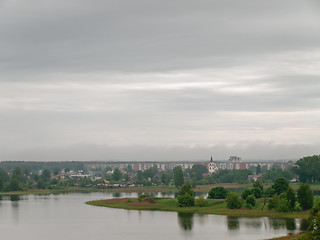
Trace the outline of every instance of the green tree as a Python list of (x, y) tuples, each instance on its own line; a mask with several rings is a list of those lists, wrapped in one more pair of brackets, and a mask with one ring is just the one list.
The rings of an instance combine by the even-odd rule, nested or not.
[(297, 199), (299, 203), (303, 210), (306, 210), (312, 208), (313, 204), (313, 193), (309, 185), (307, 184), (301, 184), (298, 189), (297, 192)]
[(318, 201), (313, 207), (310, 211), (308, 221), (310, 224), (307, 230), (307, 239), (314, 240), (320, 240), (320, 201)]
[(126, 172), (126, 175), (125, 173), (123, 177), (126, 182), (131, 178), (129, 176)]
[(144, 179), (144, 176), (142, 171), (140, 170), (138, 170), (136, 174), (136, 183), (138, 184), (142, 184)]
[(261, 167), (259, 163), (258, 166), (256, 168), (256, 174), (262, 173), (261, 172)]
[(255, 206), (256, 204), (256, 199), (254, 195), (253, 194), (249, 195), (246, 199), (246, 207), (251, 208)]
[(232, 209), (236, 209), (241, 208), (243, 203), (242, 200), (238, 194), (231, 192), (230, 191), (227, 195), (226, 201), (227, 205), (228, 208)]
[(262, 207), (262, 211), (263, 210), (269, 199), (271, 197), (274, 195), (274, 189), (271, 187), (270, 187), (266, 189), (263, 194), (264, 200)]
[(116, 168), (113, 173), (112, 175), (112, 179), (117, 182), (121, 180), (122, 176), (122, 175), (121, 171), (117, 168)]
[(242, 199), (246, 200), (249, 195), (254, 195), (256, 199), (257, 198), (261, 198), (262, 196), (262, 192), (260, 188), (248, 188), (250, 189), (246, 189), (241, 195)]
[(194, 196), (191, 185), (186, 183), (187, 184), (183, 184), (180, 189), (178, 195), (178, 202), (180, 207), (189, 207), (194, 206), (194, 200), (195, 202)]
[(182, 169), (179, 165), (177, 168), (176, 166), (173, 170), (174, 174), (174, 183), (176, 187), (179, 187), (183, 185), (184, 183), (184, 178)]
[(150, 178), (152, 181), (153, 179), (157, 173), (158, 172), (157, 167), (156, 165), (153, 166), (143, 172), (144, 177), (146, 178)]
[(279, 195), (286, 192), (289, 186), (289, 185), (286, 179), (282, 177), (281, 178), (277, 178), (272, 186), (272, 187), (274, 190), (274, 194)]
[(299, 175), (299, 178), (301, 182), (319, 182), (320, 180), (320, 155), (313, 155), (315, 156), (311, 156), (305, 157), (297, 161), (296, 165), (299, 167), (295, 168), (295, 172)]
[(187, 184), (183, 184), (185, 185), (182, 185), (179, 191), (178, 196), (178, 203), (180, 207), (187, 207), (194, 206), (195, 200), (193, 192), (191, 185)]
[(293, 210), (295, 207), (296, 200), (296, 196), (292, 188), (290, 187), (289, 186), (286, 193), (286, 197), (288, 202), (288, 206), (290, 210)]
[(225, 199), (227, 195), (227, 192), (225, 188), (223, 187), (215, 187), (211, 189), (208, 193), (208, 198), (211, 199)]
[(53, 173), (54, 175), (58, 175), (60, 171), (60, 170), (57, 166), (55, 169), (54, 167)]
[(12, 178), (16, 178), (19, 182), (23, 182), (24, 181), (24, 177), (22, 172), (20, 168), (18, 167), (16, 167), (13, 172), (12, 177)]
[(207, 167), (201, 164), (194, 164), (191, 169), (191, 178), (195, 178), (197, 182), (203, 178), (203, 174), (208, 172)]
[(260, 189), (263, 194), (264, 189), (263, 184), (258, 180), (254, 182), (252, 186), (254, 188), (260, 188)]
[(48, 182), (50, 180), (51, 176), (51, 174), (49, 170), (48, 169), (44, 169), (42, 172), (41, 176), (40, 176), (44, 182)]

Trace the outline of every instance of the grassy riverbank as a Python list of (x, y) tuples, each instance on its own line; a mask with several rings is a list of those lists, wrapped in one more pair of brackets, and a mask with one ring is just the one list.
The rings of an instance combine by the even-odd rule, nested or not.
[(170, 211), (183, 212), (191, 212), (203, 214), (212, 214), (233, 216), (242, 217), (261, 217), (284, 218), (307, 218), (308, 214), (308, 211), (298, 212), (292, 212), (284, 213), (273, 210), (261, 210), (262, 203), (262, 199), (257, 201), (257, 205), (254, 209), (250, 209), (244, 208), (232, 210), (227, 208), (224, 200), (217, 200), (209, 199), (207, 207), (179, 207), (178, 204), (177, 199), (169, 198), (149, 198), (139, 201), (135, 198), (118, 198), (114, 199), (91, 201), (87, 202), (87, 204), (97, 206), (116, 208), (138, 210)]

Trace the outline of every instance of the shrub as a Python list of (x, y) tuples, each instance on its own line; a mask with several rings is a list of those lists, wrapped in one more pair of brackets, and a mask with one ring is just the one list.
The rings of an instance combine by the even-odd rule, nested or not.
[(306, 210), (312, 208), (313, 204), (313, 193), (309, 185), (307, 184), (301, 184), (298, 189), (297, 192), (297, 199), (299, 203), (303, 210)]
[(198, 199), (197, 197), (195, 200), (195, 205), (199, 207), (204, 207), (208, 206), (208, 200), (206, 200), (202, 195), (201, 196), (200, 195)]
[(270, 200), (269, 198), (268, 205), (268, 210), (275, 209), (280, 212), (287, 212), (289, 211), (288, 202), (285, 194), (280, 194), (282, 195), (274, 195)]
[(254, 195), (256, 199), (257, 198), (261, 198), (262, 196), (262, 192), (260, 188), (255, 187), (255, 188), (246, 189), (241, 195), (242, 199), (246, 200), (249, 195)]
[(277, 209), (276, 207), (277, 211), (282, 212), (288, 212), (289, 210), (288, 204), (286, 199), (280, 199), (280, 201), (278, 206)]
[(247, 195), (246, 202), (246, 207), (251, 208), (255, 206), (256, 204), (256, 199), (254, 195), (252, 194), (248, 196)]
[(141, 203), (142, 200), (146, 198), (147, 197), (143, 194), (141, 194), (140, 196), (139, 194), (138, 201), (140, 201)]
[(227, 195), (226, 201), (227, 203), (227, 207), (231, 209), (236, 209), (241, 208), (243, 203), (242, 200), (239, 195), (235, 193), (229, 192)]
[(211, 199), (225, 199), (227, 195), (227, 192), (225, 188), (223, 187), (214, 187), (216, 188), (212, 188), (208, 193), (208, 198)]
[(296, 199), (296, 196), (292, 188), (290, 187), (287, 189), (286, 196), (288, 203), (288, 207), (291, 211), (292, 210), (295, 208)]
[(194, 202), (195, 202), (194, 196), (191, 196), (191, 195), (187, 193), (183, 195), (178, 195), (178, 201), (179, 207), (187, 207), (194, 206)]
[(311, 210), (309, 215), (309, 219), (310, 224), (308, 228), (307, 233), (308, 238), (306, 239), (319, 240), (320, 238), (320, 203), (319, 200)]
[(267, 207), (269, 210), (276, 209), (277, 209), (280, 204), (280, 196), (276, 195), (274, 195), (270, 200), (269, 198), (268, 203)]

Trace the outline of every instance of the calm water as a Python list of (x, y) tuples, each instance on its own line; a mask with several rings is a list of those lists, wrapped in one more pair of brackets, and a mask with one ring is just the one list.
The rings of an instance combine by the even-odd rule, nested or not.
[[(110, 198), (120, 196), (107, 193), (72, 193), (63, 195), (32, 195), (16, 197), (2, 197), (0, 201), (0, 231), (2, 239), (47, 240), (55, 240), (59, 239), (68, 240), (84, 240), (129, 239), (134, 240), (149, 239), (158, 240), (181, 239), (242, 239), (246, 240), (257, 239), (265, 239), (297, 232), (302, 224), (299, 219), (288, 220), (282, 219), (254, 218), (237, 218), (224, 216), (191, 214), (187, 213), (143, 211), (127, 210), (97, 207), (86, 205), (85, 201)], [(120, 197), (133, 197), (137, 194), (121, 194)]]

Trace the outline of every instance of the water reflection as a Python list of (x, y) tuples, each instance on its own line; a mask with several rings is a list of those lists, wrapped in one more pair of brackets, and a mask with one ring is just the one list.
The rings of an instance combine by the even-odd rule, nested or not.
[(289, 230), (296, 230), (296, 223), (295, 219), (285, 219), (286, 224), (286, 228)]
[(193, 221), (194, 213), (190, 213), (178, 212), (178, 220), (180, 227), (184, 230), (188, 231), (192, 230), (193, 225)]
[(118, 198), (121, 197), (121, 193), (117, 192), (113, 192), (115, 193), (112, 193), (112, 195), (114, 198)]
[(20, 199), (20, 195), (10, 195), (10, 201), (19, 201)]
[(259, 229), (263, 227), (263, 222), (258, 219), (254, 221), (249, 221), (245, 222), (245, 224), (248, 228)]
[(227, 219), (227, 225), (229, 230), (237, 230), (241, 227), (238, 226), (240, 226), (239, 219), (238, 217), (232, 217), (228, 216)]
[(272, 229), (278, 230), (279, 229), (285, 229), (286, 227), (286, 220), (284, 219), (276, 219), (270, 218), (269, 221), (269, 223)]
[(300, 226), (299, 230), (304, 231), (306, 231), (309, 225), (309, 223), (307, 219), (301, 219), (300, 222)]

